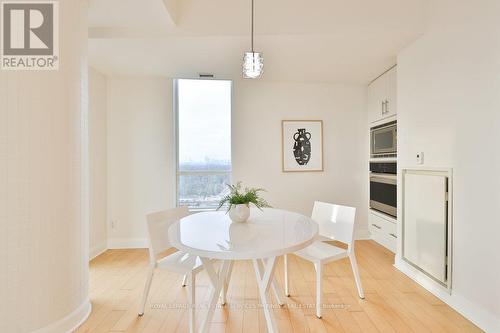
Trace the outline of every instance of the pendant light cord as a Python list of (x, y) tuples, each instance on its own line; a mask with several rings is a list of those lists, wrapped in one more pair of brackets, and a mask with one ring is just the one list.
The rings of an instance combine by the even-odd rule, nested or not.
[(251, 7), (252, 5), (251, 12), (251, 48), (253, 54), (254, 52), (254, 32), (254, 0), (251, 0)]

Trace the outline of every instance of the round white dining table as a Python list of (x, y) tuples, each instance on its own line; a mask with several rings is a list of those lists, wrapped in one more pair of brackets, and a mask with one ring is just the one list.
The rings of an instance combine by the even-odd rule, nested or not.
[[(306, 247), (312, 243), (318, 233), (318, 225), (308, 217), (300, 214), (284, 210), (270, 208), (262, 210), (252, 208), (248, 221), (242, 223), (232, 222), (226, 212), (202, 212), (190, 215), (181, 219), (170, 226), (168, 233), (171, 244), (179, 250), (199, 256), (208, 275), (212, 285), (209, 308), (200, 328), (200, 332), (207, 332), (214, 313), (218, 298), (222, 291), (222, 303), (225, 303), (225, 293), (231, 274), (233, 260), (252, 260), (257, 280), (260, 298), (262, 303), (268, 330), (270, 332), (278, 332), (276, 325), (269, 307), (269, 302), (267, 294), (271, 287), (279, 304), (283, 305), (274, 276), (277, 257)], [(219, 259), (222, 263), (216, 272), (212, 259)]]

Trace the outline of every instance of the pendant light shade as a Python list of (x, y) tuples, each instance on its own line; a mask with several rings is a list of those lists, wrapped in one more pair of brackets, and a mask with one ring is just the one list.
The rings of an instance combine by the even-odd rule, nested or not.
[(248, 78), (252, 79), (260, 77), (263, 71), (263, 60), (262, 53), (258, 52), (245, 52), (243, 60), (243, 74), (244, 78)]
[(251, 51), (245, 53), (243, 59), (243, 77), (246, 78), (253, 79), (258, 78), (262, 75), (263, 71), (263, 58), (261, 52), (254, 52), (253, 44), (254, 34), (254, 0), (252, 0), (251, 3)]

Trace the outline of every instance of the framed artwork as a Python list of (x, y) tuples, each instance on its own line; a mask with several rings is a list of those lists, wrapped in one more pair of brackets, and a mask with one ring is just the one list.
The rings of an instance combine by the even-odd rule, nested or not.
[(322, 120), (282, 120), (282, 164), (283, 172), (296, 172), (319, 171), (323, 171), (323, 127)]

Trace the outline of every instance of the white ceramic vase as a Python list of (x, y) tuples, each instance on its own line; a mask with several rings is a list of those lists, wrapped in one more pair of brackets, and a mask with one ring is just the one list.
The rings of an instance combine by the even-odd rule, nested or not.
[(232, 205), (230, 210), (229, 211), (229, 216), (232, 221), (235, 222), (241, 223), (242, 222), (246, 222), (249, 217), (250, 213), (250, 209), (248, 205), (246, 204), (239, 204), (237, 205)]

